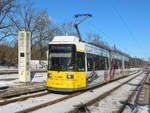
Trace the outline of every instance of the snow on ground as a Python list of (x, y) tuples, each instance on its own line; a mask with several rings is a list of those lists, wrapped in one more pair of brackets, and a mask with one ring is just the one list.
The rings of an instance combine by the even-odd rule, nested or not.
[(17, 70), (18, 68), (14, 66), (0, 66), (0, 70)]
[[(18, 80), (18, 76), (19, 78), (18, 74), (3, 74), (5, 75), (0, 75), (0, 87), (8, 86), (17, 85), (19, 84), (17, 84)], [(13, 79), (11, 80), (8, 79)]]
[[(47, 62), (48, 64), (47, 60), (40, 60), (42, 61), (36, 60), (31, 60), (30, 66), (31, 64), (31, 69), (36, 70), (43, 69), (47, 69), (47, 64), (48, 66)], [(6, 66), (0, 65), (0, 70), (16, 70), (19, 69), (15, 66)]]
[(127, 106), (123, 112), (124, 113), (150, 113), (148, 112), (149, 110), (149, 106), (147, 105), (141, 105), (143, 106), (138, 105), (133, 111), (131, 108), (132, 107)]
[[(105, 85), (92, 91), (87, 91), (87, 92), (75, 97), (66, 100), (59, 103), (53, 104), (55, 105), (45, 107), (36, 111), (33, 112), (37, 113), (42, 113), (40, 112), (49, 113), (62, 113), (67, 112), (73, 109), (78, 105), (83, 104), (87, 102), (109, 90), (113, 88), (126, 81), (134, 76), (138, 75), (136, 74), (133, 75), (128, 77)], [(56, 94), (52, 94), (53, 93), (40, 97), (27, 99), (27, 100), (10, 104), (3, 106), (0, 107), (0, 113), (12, 113), (34, 106), (59, 98), (66, 96), (67, 95)], [(105, 99), (99, 103), (100, 108), (103, 112), (102, 113), (110, 113), (112, 112), (104, 112), (106, 110), (107, 110), (109, 106), (109, 109), (113, 108), (114, 110), (116, 105), (116, 107), (121, 103), (119, 102), (124, 100), (128, 92), (131, 92), (131, 88), (133, 90), (143, 77), (144, 75), (143, 73), (142, 75), (138, 77), (131, 82), (126, 85), (124, 85), (124, 88), (120, 88), (118, 92), (114, 92), (110, 98), (109, 96), (107, 101), (107, 99)], [(42, 82), (46, 80), (47, 73), (36, 73), (32, 81), (33, 82)], [(9, 86), (10, 84), (15, 85), (18, 83), (18, 80), (14, 80), (10, 81), (3, 81), (4, 83), (2, 84), (6, 84), (6, 82)], [(98, 108), (94, 106), (90, 107), (92, 108), (88, 108), (93, 112), (90, 113), (101, 113)], [(18, 74), (14, 74), (13, 76), (14, 78), (18, 76)], [(6, 75), (6, 76), (7, 79), (11, 75)], [(140, 109), (144, 109), (145, 111), (145, 107)], [(3, 78), (1, 75), (0, 74), (0, 77)], [(119, 101), (119, 97), (121, 99)], [(5, 76), (5, 75), (2, 75), (2, 76)], [(147, 113), (145, 112), (144, 112), (142, 113)], [(1, 84), (1, 80), (0, 82)]]
[(0, 89), (2, 87), (15, 85), (19, 85), (20, 83), (19, 84), (18, 80), (13, 80), (11, 81), (0, 81)]
[[(9, 86), (15, 85), (19, 85), (20, 83), (19, 78), (18, 80), (19, 76), (18, 74), (3, 74), (5, 75), (0, 75), (0, 87)], [(43, 72), (41, 73), (35, 73), (35, 74), (31, 82), (44, 82), (45, 81), (47, 77), (47, 73)], [(11, 79), (13, 80), (8, 80)], [(4, 80), (5, 79), (7, 80)]]
[[(144, 76), (145, 76), (143, 73), (142, 75), (138, 77), (122, 87), (117, 90), (110, 95), (112, 96), (109, 96), (96, 104), (94, 107), (94, 105), (89, 107), (88, 109), (93, 113), (110, 113), (118, 111), (118, 108), (124, 104), (128, 97), (135, 89), (140, 82), (143, 77)], [(130, 105), (131, 108), (130, 109), (134, 106)], [(132, 112), (127, 112), (130, 113)], [(101, 109), (102, 108), (104, 109)]]
[(20, 102), (13, 103), (3, 106), (0, 107), (0, 113), (14, 113), (21, 110), (26, 109), (30, 107), (32, 107), (40, 104), (43, 103), (54, 100), (60, 98), (64, 97), (65, 96), (67, 95), (55, 94), (51, 94), (53, 93), (49, 94), (44, 96), (33, 98), (28, 99), (24, 101)]
[(149, 113), (148, 110), (149, 110), (149, 106), (147, 105), (143, 106), (138, 106), (138, 112), (136, 113)]
[(3, 79), (15, 79), (19, 77), (18, 74), (3, 74), (5, 75), (0, 75), (0, 80)]
[[(111, 89), (128, 80), (134, 76), (138, 75), (137, 74), (133, 74), (135, 75), (130, 76), (127, 78), (122, 79), (115, 82), (110, 83), (94, 90), (91, 92), (92, 91), (87, 91), (87, 92), (80, 95), (64, 101), (58, 103), (51, 106), (48, 106), (33, 112), (38, 113), (64, 113), (68, 112), (73, 109), (78, 105), (84, 104), (93, 99), (97, 97), (105, 92), (110, 90)], [(141, 79), (142, 79), (144, 75), (142, 73), (142, 75), (132, 81), (133, 84), (135, 84), (139, 83)], [(104, 106), (107, 108), (102, 107), (100, 108), (105, 110), (118, 103), (119, 102), (115, 102), (115, 103), (112, 104), (112, 103), (107, 106)], [(117, 94), (117, 93), (115, 95), (105, 102), (108, 103), (109, 103), (109, 100), (114, 100)], [(124, 86), (128, 87), (132, 87), (136, 88), (135, 87), (134, 85), (130, 85), (128, 84)], [(120, 92), (120, 90), (118, 93), (122, 95), (124, 95), (124, 92)], [(126, 91), (130, 91), (127, 89), (123, 90)], [(102, 113), (108, 113), (104, 111), (103, 111)], [(95, 111), (95, 112), (99, 113), (101, 112), (97, 111), (99, 112)], [(110, 113), (112, 113), (111, 111)]]

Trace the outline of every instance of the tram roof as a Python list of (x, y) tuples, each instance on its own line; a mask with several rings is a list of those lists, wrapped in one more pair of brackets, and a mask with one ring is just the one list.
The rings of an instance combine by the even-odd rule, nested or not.
[[(55, 36), (52, 41), (53, 42), (79, 42), (79, 38), (75, 36)], [(50, 41), (50, 43), (51, 43), (51, 42)]]
[[(87, 42), (85, 42), (83, 41), (83, 43), (87, 43), (98, 47), (102, 48), (111, 52), (117, 53), (127, 57), (131, 57), (129, 55), (117, 49), (110, 48), (110, 47), (102, 43)], [(80, 42), (78, 37), (76, 36), (55, 36), (52, 41), (53, 42), (76, 42), (74, 43), (79, 42)], [(48, 43), (51, 44), (51, 43), (52, 42)]]

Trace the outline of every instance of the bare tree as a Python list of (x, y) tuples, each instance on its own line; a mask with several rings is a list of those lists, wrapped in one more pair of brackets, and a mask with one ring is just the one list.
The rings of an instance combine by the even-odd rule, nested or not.
[(99, 43), (103, 43), (102, 38), (99, 34), (95, 33), (87, 32), (86, 35), (88, 41), (91, 42)]
[(69, 21), (67, 22), (65, 22), (60, 25), (60, 28), (62, 35), (73, 35), (77, 36), (77, 34), (74, 28), (73, 22)]
[(40, 52), (40, 59), (43, 59), (43, 56), (46, 56), (46, 51), (48, 46), (47, 46), (48, 44), (52, 39), (55, 34), (58, 30), (54, 25), (51, 18), (48, 15), (46, 11), (41, 11), (37, 16), (35, 20), (35, 32), (33, 37), (34, 41), (33, 46), (39, 48)]
[(26, 2), (21, 5), (19, 7), (15, 14), (14, 14), (10, 16), (9, 17), (9, 18), (14, 26), (13, 29), (16, 34), (17, 34), (19, 30), (23, 30), (30, 31), (32, 35), (35, 30), (34, 27), (34, 22), (36, 17), (36, 13), (38, 13), (34, 10), (36, 10), (33, 6), (33, 4), (28, 2)]
[(15, 65), (17, 62), (17, 57), (18, 59), (17, 55), (17, 52), (16, 47), (11, 43), (13, 42), (10, 42), (6, 41), (8, 42), (4, 41), (6, 42), (3, 41), (0, 46), (0, 64), (7, 65), (5, 64), (9, 65), (13, 65), (11, 64)]
[(90, 41), (88, 42), (92, 41), (93, 35), (91, 32), (87, 32), (86, 35), (86, 40)]
[(95, 33), (87, 32), (86, 35), (88, 42), (105, 48), (110, 48), (108, 44), (109, 43), (107, 43), (103, 41), (101, 36), (99, 34)]
[(8, 15), (13, 12), (13, 9), (17, 7), (16, 6), (14, 3), (15, 3), (15, 0), (1, 0), (0, 3), (0, 29), (2, 29), (12, 26), (11, 24), (7, 23), (7, 19), (6, 21)]
[(53, 36), (55, 36), (60, 31), (58, 27), (55, 25), (54, 24), (51, 18), (48, 14), (46, 10), (39, 10), (35, 8), (34, 9), (34, 4), (29, 2), (25, 2), (24, 4), (20, 6), (20, 7), (17, 11), (15, 15), (16, 16), (11, 16), (10, 19), (14, 26), (14, 32), (18, 33), (16, 32), (19, 30), (23, 30), (30, 31), (31, 33), (32, 50), (34, 50), (35, 47), (39, 48), (39, 50), (41, 53), (41, 58), (42, 60), (42, 56), (46, 56), (47, 55), (43, 55), (43, 50), (45, 53), (46, 47), (47, 49), (47, 44), (52, 40)]
[(54, 24), (51, 18), (47, 13), (47, 11), (43, 10), (39, 12), (40, 13), (36, 15), (38, 16), (36, 16), (34, 25), (35, 31), (33, 38), (35, 41), (36, 39), (35, 43), (38, 39), (40, 41), (44, 41), (46, 45), (47, 43), (45, 42), (49, 41), (48, 42), (52, 40), (53, 36), (59, 32), (59, 28), (56, 26)]
[(8, 17), (13, 14), (17, 7), (16, 2), (16, 0), (0, 0), (0, 32), (1, 36), (0, 37), (0, 41), (1, 41), (6, 38), (10, 36), (14, 35), (12, 31), (11, 32), (11, 28), (13, 25)]

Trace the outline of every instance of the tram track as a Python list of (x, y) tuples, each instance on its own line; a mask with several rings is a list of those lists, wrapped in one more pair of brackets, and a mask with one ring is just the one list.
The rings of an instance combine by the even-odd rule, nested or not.
[[(57, 103), (61, 102), (65, 100), (70, 99), (76, 96), (78, 96), (84, 93), (86, 93), (86, 92), (97, 88), (98, 87), (91, 89), (90, 89), (86, 91), (81, 92), (77, 92), (66, 96), (61, 98), (56, 99), (52, 101), (49, 101), (45, 103), (40, 104), (36, 106), (31, 107), (17, 112), (15, 113), (25, 113), (32, 112), (39, 109), (49, 106), (50, 106)], [(109, 94), (115, 90), (119, 89), (118, 88), (132, 80), (141, 74), (142, 73), (138, 73), (137, 75), (132, 78), (128, 80), (122, 84), (114, 88), (109, 91), (108, 91), (101, 95), (97, 98), (96, 98), (88, 103), (86, 104), (89, 105), (90, 105), (94, 103), (95, 101), (100, 100), (106, 97), (106, 94), (108, 97)], [(77, 113), (75, 112), (80, 110), (79, 109), (75, 109), (75, 110), (69, 112), (72, 113)]]
[(15, 98), (16, 97), (28, 94), (31, 94), (43, 91), (47, 90), (46, 86), (44, 86), (43, 84), (38, 86), (33, 85), (24, 87), (25, 86), (21, 87), (23, 86), (16, 86), (12, 88), (9, 88), (9, 87), (5, 89), (2, 91), (1, 90), (0, 96), (0, 100), (5, 99)]
[[(37, 91), (39, 90), (37, 90), (20, 94), (11, 96), (6, 96), (3, 98), (1, 98), (0, 102), (0, 106), (2, 106), (13, 103), (19, 102), (23, 102), (28, 99), (31, 98), (35, 98), (44, 96), (49, 94), (52, 92), (43, 92), (47, 89), (43, 89), (41, 90)], [(93, 88), (85, 91), (74, 93), (61, 98), (60, 96), (58, 99), (57, 99), (47, 102), (44, 103), (30, 108), (28, 108), (24, 110), (19, 111), (18, 113), (25, 113), (37, 110), (41, 108), (55, 104), (65, 100), (79, 95), (86, 92), (87, 91), (92, 90), (98, 88), (98, 87)], [(101, 84), (99, 87), (102, 86), (105, 84)], [(112, 81), (110, 82), (114, 82), (116, 81)], [(38, 93), (38, 94), (34, 94), (36, 93)], [(37, 92), (42, 92), (40, 93)], [(25, 95), (28, 94), (30, 95)], [(21, 97), (22, 96), (24, 97)]]
[(42, 108), (48, 106), (52, 105), (65, 100), (79, 95), (82, 93), (78, 92), (76, 93), (74, 93), (70, 95), (60, 98), (56, 99), (52, 101), (47, 102), (33, 107), (29, 108), (16, 112), (17, 113), (28, 113)]
[(130, 104), (134, 106), (133, 109), (133, 110), (137, 107), (138, 103), (138, 100), (140, 96), (140, 94), (144, 85), (145, 84), (148, 77), (148, 75), (146, 75), (136, 88), (135, 91), (132, 92), (129, 96), (125, 102), (126, 102), (124, 105), (120, 106), (119, 110), (115, 113), (123, 113), (127, 107), (128, 104)]
[[(106, 91), (106, 92), (91, 100), (84, 104), (77, 106), (75, 109), (70, 111), (69, 113), (83, 113), (80, 111), (88, 111), (87, 107), (91, 106), (98, 102), (102, 101), (102, 100), (110, 95), (118, 89), (129, 82), (134, 79), (140, 75), (142, 74), (140, 72), (139, 74), (128, 80), (123, 83), (108, 91)], [(142, 79), (142, 81), (140, 83), (144, 81)], [(145, 76), (144, 79), (145, 81)]]
[(0, 100), (0, 106), (6, 105), (11, 103), (18, 102), (26, 100), (30, 98), (34, 98), (42, 96), (49, 94), (50, 93), (46, 91), (46, 93), (44, 90), (43, 92), (35, 94), (33, 94), (21, 97), (11, 99), (10, 97), (10, 99), (6, 99)]
[[(44, 83), (43, 84), (40, 84), (40, 87), (35, 87), (35, 88), (26, 88), (26, 87), (29, 87), (28, 84), (24, 84), (26, 87), (23, 87), (21, 89), (23, 89), (26, 88), (25, 90), (22, 91), (22, 90), (20, 90), (18, 91), (15, 89), (13, 88), (14, 89), (9, 91), (9, 89), (8, 89), (9, 87), (7, 87), (5, 88), (5, 87), (2, 87), (2, 89), (4, 89), (4, 90), (1, 90), (1, 92), (0, 92), (0, 99), (2, 100), (2, 99), (13, 98), (13, 97), (17, 97), (22, 95), (26, 95), (26, 94), (32, 94), (32, 93), (40, 92), (41, 91), (47, 90), (47, 89)], [(128, 77), (128, 76), (124, 76), (114, 80), (112, 80), (106, 83), (99, 84), (98, 86), (95, 86), (92, 89), (99, 87), (106, 84), (109, 83), (119, 80), (119, 79), (122, 79)], [(130, 76), (139, 72), (134, 72), (134, 73), (132, 73), (129, 75)], [(20, 87), (20, 86), (15, 86), (15, 87)], [(7, 88), (9, 92), (7, 92)], [(91, 88), (89, 88), (89, 91)], [(32, 84), (31, 84), (32, 85)], [(34, 85), (34, 84), (33, 84)], [(38, 85), (38, 84), (37, 85)], [(31, 86), (32, 87), (32, 86)]]

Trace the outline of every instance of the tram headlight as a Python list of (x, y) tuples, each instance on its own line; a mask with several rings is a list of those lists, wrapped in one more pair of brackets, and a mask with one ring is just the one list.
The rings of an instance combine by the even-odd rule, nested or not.
[(47, 78), (51, 78), (52, 76), (52, 74), (48, 73), (47, 76)]
[(69, 75), (71, 74), (67, 75), (67, 79), (73, 79), (74, 77), (74, 75)]

